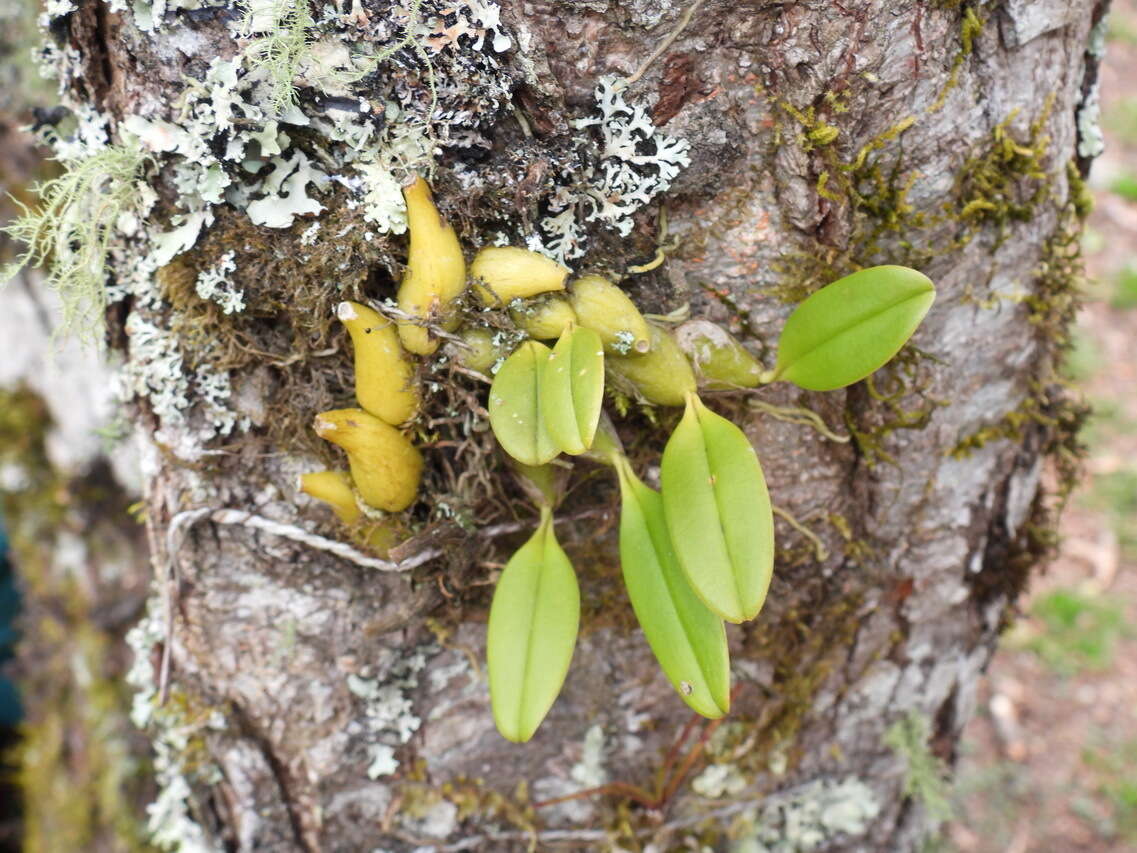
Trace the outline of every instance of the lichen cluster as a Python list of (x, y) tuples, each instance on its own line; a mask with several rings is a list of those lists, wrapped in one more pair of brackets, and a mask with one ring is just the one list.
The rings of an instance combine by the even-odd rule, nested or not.
[[(508, 113), (517, 73), (509, 64), (515, 44), (491, 0), (418, 0), (407, 7), (378, 11), (360, 2), (312, 9), (291, 0), (259, 0), (231, 15), (197, 2), (143, 2), (110, 4), (139, 30), (136, 39), (163, 38), (184, 44), (195, 26), (231, 40), (238, 50), (203, 57), (172, 102), (140, 102), (133, 113), (114, 118), (85, 105), (82, 56), (70, 47), (47, 44), (41, 62), (59, 76), (61, 95), (72, 108), (74, 131), (50, 127), (43, 131), (67, 170), (43, 190), (45, 203), (10, 230), (28, 245), (20, 263), (44, 261), (75, 325), (97, 337), (105, 306), (131, 300), (123, 396), (150, 403), (159, 419), (159, 441), (183, 461), (201, 460), (218, 438), (232, 440), (253, 423), (233, 400), (233, 372), (276, 358), (286, 394), (326, 407), (341, 392), (334, 376), (317, 377), (311, 358), (335, 343), (326, 308), (342, 298), (362, 297), (366, 283), (398, 274), (400, 250), (384, 238), (406, 230), (406, 209), (399, 188), (415, 172), (438, 168), (456, 185), (490, 187), (469, 156), (490, 145), (489, 131)], [(546, 217), (533, 225), (504, 218), (498, 225), (554, 255), (582, 255), (592, 226), (628, 233), (632, 214), (668, 185), (686, 160), (686, 143), (658, 134), (642, 107), (629, 104), (614, 79), (599, 85), (597, 111), (580, 119), (565, 150), (563, 167), (537, 188)], [(41, 23), (57, 34), (74, 25), (77, 4), (63, 0), (46, 9)], [(284, 441), (296, 442), (296, 424), (285, 411), (267, 420)]]

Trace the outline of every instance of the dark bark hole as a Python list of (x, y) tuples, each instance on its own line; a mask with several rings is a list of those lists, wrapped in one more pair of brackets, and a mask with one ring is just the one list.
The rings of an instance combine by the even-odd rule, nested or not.
[(382, 266), (371, 267), (365, 282), (365, 292), (369, 297), (380, 300), (395, 299), (397, 295), (398, 283), (387, 268)]
[(950, 766), (954, 766), (957, 755), (957, 714), (958, 686), (955, 686), (937, 711), (935, 716), (931, 740), (929, 747), (933, 754), (938, 757)]

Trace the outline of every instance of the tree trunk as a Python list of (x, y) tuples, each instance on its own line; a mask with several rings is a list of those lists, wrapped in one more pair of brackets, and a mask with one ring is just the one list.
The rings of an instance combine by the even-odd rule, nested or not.
[[(1078, 416), (1055, 370), (1076, 298), (1082, 177), (1094, 152), (1094, 86), (1103, 0), (718, 2), (510, 0), (458, 2), (313, 4), (257, 3), (246, 35), (239, 10), (190, 2), (82, 3), (53, 17), (54, 62), (68, 98), (100, 112), (83, 114), (87, 158), (99, 156), (98, 115), (121, 144), (133, 132), (151, 156), (136, 172), (158, 195), (149, 206), (126, 201), (110, 251), (108, 342), (126, 357), (121, 376), (142, 453), (146, 522), (156, 573), (155, 600), (134, 636), (140, 719), (154, 738), (161, 795), (150, 829), (186, 850), (634, 849), (915, 850), (944, 814), (944, 779), (983, 669), (1029, 571), (1051, 541), (1054, 508), (1070, 480)], [(393, 551), (398, 571), (347, 543), (349, 532), (295, 489), (297, 473), (344, 464), (307, 429), (316, 412), (352, 404), (350, 348), (332, 313), (339, 299), (391, 297), (405, 257), (396, 180), (430, 169), (437, 203), (469, 251), (498, 240), (543, 247), (580, 271), (621, 276), (665, 247), (666, 263), (621, 282), (643, 310), (663, 315), (682, 307), (731, 328), (768, 364), (791, 305), (824, 282), (873, 263), (911, 264), (937, 282), (938, 302), (896, 364), (848, 390), (817, 394), (779, 386), (706, 398), (745, 427), (764, 464), (773, 500), (798, 522), (778, 521), (776, 575), (760, 618), (729, 630), (737, 696), (725, 723), (697, 726), (657, 669), (622, 593), (615, 553), (616, 485), (598, 466), (575, 461), (557, 529), (582, 581), (582, 630), (564, 692), (531, 744), (507, 744), (492, 726), (484, 668), (485, 621), (493, 576), (534, 520), (479, 417), (485, 388), (435, 357), (420, 373), (432, 394), (416, 433), (428, 463), (423, 496), (402, 522), (413, 537)], [(637, 462), (658, 454), (676, 412), (631, 410), (616, 425)], [(843, 442), (761, 411), (762, 404), (811, 408)], [(364, 76), (332, 71), (362, 54), (381, 55)], [(268, 40), (272, 20), (310, 38)], [(591, 795), (542, 803), (609, 782)]]

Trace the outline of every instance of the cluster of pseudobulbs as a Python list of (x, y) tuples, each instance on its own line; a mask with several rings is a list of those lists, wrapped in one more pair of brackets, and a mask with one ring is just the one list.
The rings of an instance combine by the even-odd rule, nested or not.
[[(488, 621), (487, 656), (491, 704), (497, 729), (509, 740), (526, 741), (533, 735), (563, 687), (579, 629), (579, 591), (575, 571), (555, 535), (553, 515), (562, 482), (550, 465), (558, 455), (584, 456), (614, 468), (621, 493), (619, 552), (627, 594), (648, 643), (677, 694), (698, 713), (714, 719), (730, 711), (731, 679), (725, 623), (753, 620), (764, 604), (774, 564), (773, 512), (757, 454), (741, 429), (703, 404), (698, 390), (746, 389), (782, 379), (809, 390), (833, 390), (863, 379), (893, 357), (918, 326), (936, 296), (931, 281), (915, 270), (890, 265), (861, 270), (819, 289), (793, 311), (781, 333), (775, 368), (767, 370), (727, 331), (703, 319), (690, 320), (673, 329), (647, 320), (619, 286), (596, 274), (569, 280), (570, 270), (540, 254), (512, 246), (482, 248), (467, 268), (456, 234), (437, 212), (424, 179), (405, 188), (410, 240), (407, 265), (391, 318), (359, 302), (340, 302), (336, 312), (354, 342), (356, 407), (317, 414), (316, 434), (344, 449), (349, 468), (302, 475), (301, 490), (330, 504), (343, 522), (361, 526), (363, 542), (381, 550), (392, 544), (393, 528), (383, 523), (384, 513), (400, 513), (416, 501), (424, 458), (403, 430), (421, 410), (415, 356), (431, 356), (441, 344), (436, 329), (461, 342), (452, 353), (466, 368), (493, 376), (487, 408), (495, 436), (538, 505), (538, 528), (507, 563), (497, 583)], [(685, 407), (662, 453), (658, 492), (638, 478), (602, 408), (606, 387), (656, 405)], [(460, 304), (471, 278), (476, 300), (486, 309), (505, 309), (524, 339), (510, 350), (503, 341), (518, 339), (478, 324)]]

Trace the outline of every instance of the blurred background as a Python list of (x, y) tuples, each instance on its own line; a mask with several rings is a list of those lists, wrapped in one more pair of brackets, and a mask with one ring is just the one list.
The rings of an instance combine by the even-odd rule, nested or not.
[[(952, 816), (933, 850), (971, 853), (1045, 851), (1137, 851), (1137, 370), (1137, 0), (1114, 0), (1101, 88), (1105, 152), (1094, 165), (1090, 181), (1096, 204), (1083, 240), (1088, 282), (1066, 374), (1095, 411), (1083, 438), (1087, 448), (1084, 483), (1069, 497), (1057, 559), (1037, 575), (1014, 626), (1005, 636), (982, 687), (981, 711), (968, 728), (954, 782), (943, 790)], [(145, 564), (137, 560), (118, 578), (35, 577), (32, 566), (8, 559), (9, 543), (0, 517), (0, 850), (20, 850), (17, 786), (27, 789), (27, 809), (61, 807), (76, 829), (28, 847), (43, 850), (147, 849), (141, 836), (142, 808), (151, 796), (144, 741), (128, 727), (129, 690), (123, 680), (129, 661), (116, 643), (140, 612), (145, 595)], [(27, 53), (34, 42), (34, 5), (28, 0), (0, 0), (0, 189), (24, 199), (28, 183), (51, 169), (29, 157), (28, 138), (17, 129), (33, 119), (28, 104), (51, 104), (51, 87), (39, 81)], [(27, 519), (12, 518), (14, 490), (28, 488), (28, 480), (6, 476), (13, 461), (48, 452), (27, 431), (38, 410), (33, 389), (6, 386), (0, 368), (0, 515), (7, 509), (9, 529), (28, 535)], [(22, 630), (78, 636), (77, 613), (98, 613), (103, 634), (86, 645), (61, 643), (29, 670), (25, 659), (19, 687), (53, 712), (23, 724), (11, 663), (19, 601), (15, 572), (23, 585), (36, 586), (37, 610), (23, 609)], [(41, 484), (58, 527), (87, 533), (102, 520), (67, 517), (68, 491), (100, 486), (97, 472)], [(108, 515), (125, 512), (129, 496), (112, 493), (107, 500)], [(94, 688), (78, 697), (66, 688), (76, 683), (76, 666)], [(120, 603), (111, 613), (100, 610), (100, 601)], [(14, 211), (7, 201), (0, 208), (0, 221)], [(64, 738), (75, 731), (86, 734), (72, 743)]]
[(1102, 122), (1107, 147), (1089, 176), (1095, 202), (1082, 243), (1087, 275), (1086, 291), (1066, 369), (1068, 378), (1094, 411), (1082, 438), (1087, 448), (1083, 483), (1072, 495), (1063, 518), (1058, 559), (1036, 575), (1018, 621), (1003, 638), (984, 683), (980, 714), (973, 720), (964, 739), (953, 792), (954, 818), (939, 848), (946, 851), (1137, 851), (1137, 1), (1114, 0), (1101, 82)]

